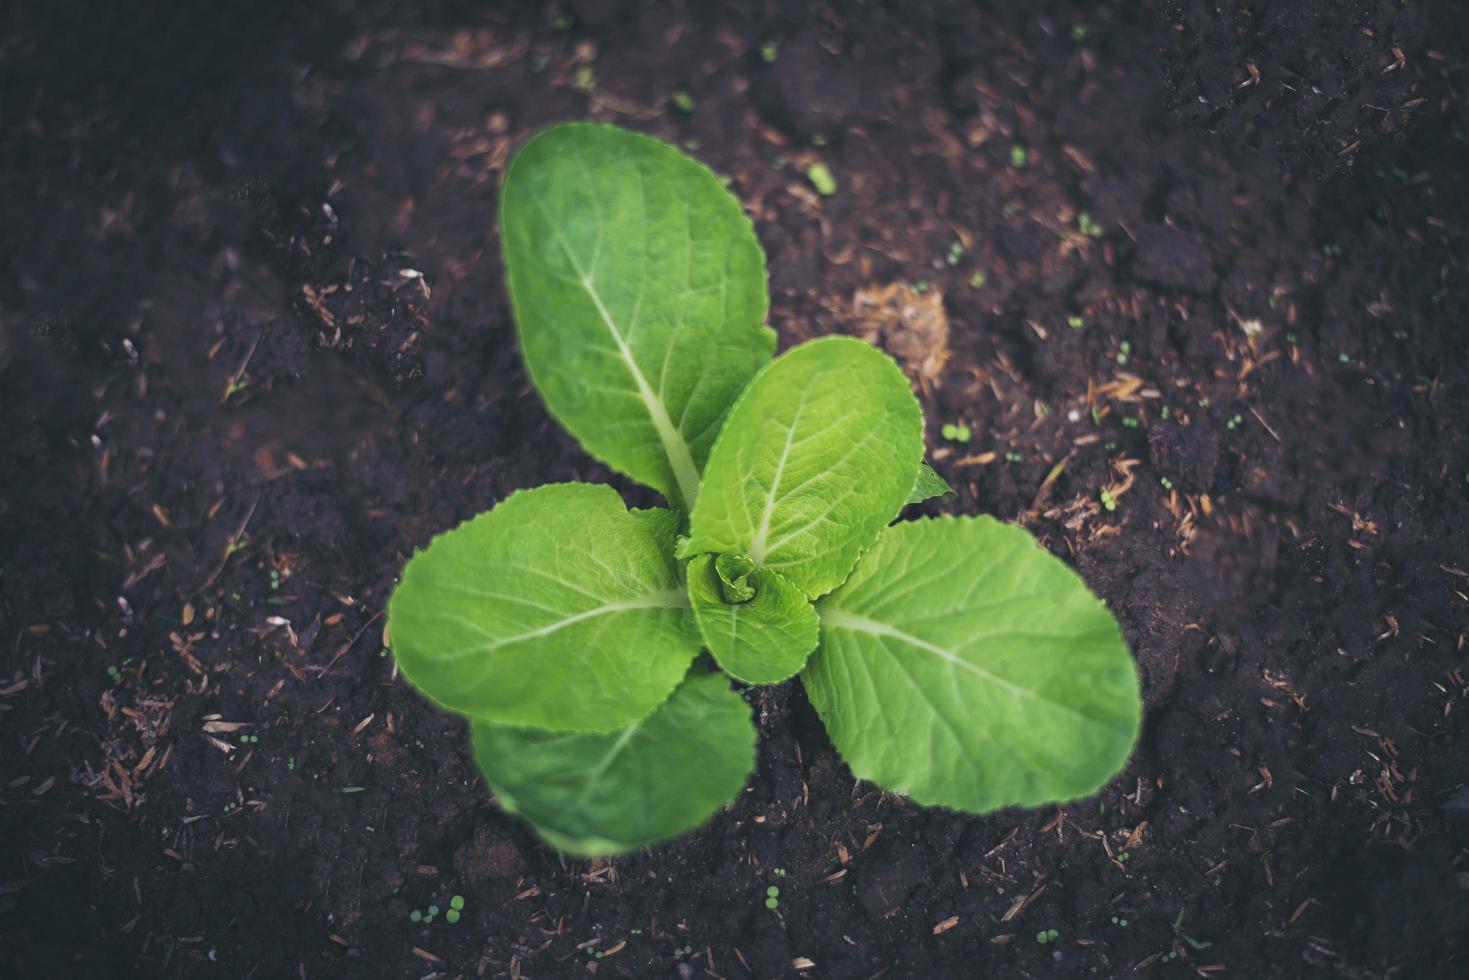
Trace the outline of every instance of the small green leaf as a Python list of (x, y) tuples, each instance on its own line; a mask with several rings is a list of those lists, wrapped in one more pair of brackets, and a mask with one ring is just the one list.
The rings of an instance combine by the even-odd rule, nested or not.
[(734, 604), (749, 602), (756, 594), (755, 585), (750, 581), (752, 572), (755, 570), (753, 562), (743, 556), (719, 555), (714, 561), (714, 567), (717, 575), (723, 602)]
[(768, 306), (763, 255), (745, 211), (710, 170), (665, 143), (609, 125), (577, 123), (548, 128), (520, 149), (506, 174), (501, 201), (502, 240), (511, 297), (527, 368), (551, 412), (595, 457), (660, 491), (672, 503), (687, 509), (695, 503), (700, 471), (727, 407), (774, 350), (774, 333), (762, 325)]
[(950, 485), (928, 463), (924, 462), (920, 466), (916, 482), (906, 502), (910, 504), (919, 503), (936, 497), (951, 496), (955, 494)]
[(830, 169), (825, 164), (818, 162), (810, 165), (807, 169), (807, 176), (813, 187), (823, 196), (829, 196), (835, 193), (837, 188), (836, 180)]
[(559, 484), (516, 493), (493, 509), (440, 536), (409, 562), (388, 606), (393, 651), (404, 674), (427, 696), (450, 709), (495, 722), (569, 731), (608, 731), (650, 714), (677, 685), (700, 648), (700, 637), (671, 553), (678, 515), (666, 510), (627, 511), (618, 493), (603, 485)]
[(719, 673), (691, 674), (664, 705), (644, 720), (605, 734), (556, 733), (499, 726), (475, 720), (473, 726), (475, 757), (500, 806), (527, 819), (542, 837), (564, 851), (587, 856), (609, 856), (670, 837), (696, 827), (738, 794), (754, 764), (756, 734), (747, 704)]
[(899, 512), (913, 488), (923, 449), (922, 414), (903, 373), (889, 357), (865, 342), (848, 337), (828, 337), (793, 348), (760, 372), (734, 405), (709, 458), (699, 500), (690, 517), (690, 533), (680, 552), (685, 556), (706, 553), (748, 556), (757, 567), (777, 571), (813, 600), (841, 583), (862, 551)]
[(687, 572), (690, 600), (705, 643), (722, 668), (737, 679), (748, 684), (772, 684), (798, 674), (817, 642), (820, 627), (817, 612), (803, 594), (778, 573), (762, 568), (747, 572), (752, 598), (735, 604), (724, 600), (727, 591), (716, 568), (720, 560), (701, 554), (690, 561)]
[(822, 621), (822, 642), (801, 677), (835, 745), (856, 775), (921, 803), (980, 813), (1011, 805), (1032, 806), (1093, 794), (1124, 765), (1137, 735), (1141, 708), (1134, 664), (1114, 619), (1074, 572), (1039, 546), (1025, 530), (984, 517), (931, 519), (897, 524), (885, 530), (843, 585), (818, 605)]

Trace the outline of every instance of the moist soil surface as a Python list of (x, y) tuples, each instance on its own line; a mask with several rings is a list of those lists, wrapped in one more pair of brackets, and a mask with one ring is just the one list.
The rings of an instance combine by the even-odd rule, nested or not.
[[(960, 5), (404, 4), (341, 1), (324, 5), (22, 3), (0, 17), (0, 621), (0, 974), (16, 977), (760, 977), (1462, 977), (1469, 929), (1469, 472), (1463, 15), (1450, 3), (1016, 3), (988, 13)], [(638, 506), (657, 498), (591, 461), (546, 414), (519, 360), (498, 251), (496, 193), (511, 151), (536, 129), (573, 117), (607, 120), (676, 141), (730, 179), (769, 254), (772, 323), (784, 347), (824, 334), (864, 332), (905, 361), (928, 412), (930, 457), (958, 494), (914, 512), (989, 513), (1027, 527), (1082, 574), (1117, 614), (1138, 661), (1147, 709), (1142, 735), (1127, 769), (1092, 800), (978, 817), (924, 809), (851, 778), (796, 682), (748, 693), (762, 735), (758, 766), (740, 799), (692, 836), (609, 863), (565, 859), (494, 807), (471, 762), (464, 724), (415, 695), (384, 652), (383, 607), (413, 549), (520, 488), (562, 480), (610, 481)], [(459, 923), (412, 918), (456, 894), (465, 900)], [(822, 162), (836, 192), (817, 194), (806, 168)]]

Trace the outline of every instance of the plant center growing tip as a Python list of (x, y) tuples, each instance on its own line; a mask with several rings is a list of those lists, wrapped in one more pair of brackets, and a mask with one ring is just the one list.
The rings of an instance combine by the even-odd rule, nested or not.
[(746, 603), (755, 598), (757, 591), (756, 582), (751, 578), (756, 566), (749, 558), (739, 555), (718, 555), (715, 559), (715, 569), (720, 581), (721, 591), (725, 602), (733, 605)]

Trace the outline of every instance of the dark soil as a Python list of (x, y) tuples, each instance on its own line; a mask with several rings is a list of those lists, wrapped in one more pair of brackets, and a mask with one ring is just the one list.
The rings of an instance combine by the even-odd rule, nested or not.
[[(1464, 976), (1469, 958), (1469, 481), (1465, 15), (1452, 3), (1015, 3), (988, 13), (953, 3), (799, 5), (375, 3), (96, 4), (37, 0), (0, 12), (0, 729), (0, 974), (17, 977), (669, 977)], [(1149, 713), (1128, 770), (1092, 801), (974, 818), (922, 809), (851, 780), (796, 683), (752, 695), (763, 736), (759, 767), (742, 799), (690, 838), (609, 864), (565, 861), (494, 807), (472, 767), (461, 722), (433, 710), (399, 680), (383, 647), (381, 611), (406, 555), (517, 488), (559, 479), (613, 480), (637, 504), (654, 499), (586, 458), (530, 391), (513, 339), (496, 239), (496, 189), (512, 148), (551, 121), (606, 118), (681, 143), (731, 179), (771, 257), (772, 321), (784, 345), (852, 328), (854, 292), (901, 281), (941, 292), (951, 331), (943, 372), (923, 383), (934, 461), (960, 494), (940, 508), (1019, 521), (1074, 564), (1117, 613), (1138, 657)], [(463, 921), (414, 924), (410, 912), (464, 895)], [(837, 194), (816, 196), (803, 174), (818, 159), (837, 176)], [(942, 422), (968, 423), (968, 444), (944, 442)]]

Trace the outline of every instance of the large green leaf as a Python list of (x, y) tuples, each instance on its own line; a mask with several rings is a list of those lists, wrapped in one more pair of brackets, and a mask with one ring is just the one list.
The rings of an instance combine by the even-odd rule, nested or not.
[(694, 672), (679, 687), (668, 702), (643, 721), (632, 722), (618, 731), (600, 734), (555, 733), (473, 722), (475, 757), (500, 806), (529, 820), (541, 836), (562, 850), (588, 856), (605, 856), (624, 852), (692, 829), (737, 796), (755, 763), (755, 732), (749, 707), (721, 674)]
[(797, 674), (818, 642), (819, 618), (813, 606), (798, 589), (777, 573), (766, 569), (751, 569), (745, 589), (752, 596), (745, 601), (729, 601), (730, 588), (718, 571), (713, 555), (698, 555), (689, 562), (687, 571), (690, 600), (701, 632), (711, 653), (726, 672), (747, 684), (773, 684)]
[(855, 774), (920, 802), (973, 812), (1072, 799), (1093, 793), (1121, 768), (1129, 754), (1139, 727), (1140, 699), (1133, 661), (1113, 617), (1067, 566), (1041, 548), (1025, 530), (982, 517), (920, 520), (890, 526), (859, 562), (848, 581), (818, 605), (822, 621), (822, 642), (801, 677), (834, 743)]
[(858, 339), (830, 336), (794, 348), (762, 370), (736, 402), (709, 457), (700, 498), (692, 513), (683, 555), (713, 553), (748, 556), (758, 567), (777, 571), (812, 599), (842, 583), (859, 555), (900, 511), (914, 486), (923, 451), (921, 411), (904, 375), (888, 356)]
[(672, 554), (678, 515), (666, 510), (628, 512), (618, 494), (607, 486), (559, 484), (516, 493), (491, 510), (438, 537), (408, 563), (388, 606), (392, 647), (404, 675), (429, 697), (451, 709), (499, 723), (568, 731), (608, 731), (648, 715), (674, 690), (702, 645)]
[(527, 143), (512, 160), (502, 190), (502, 242), (522, 348), (531, 377), (552, 412), (593, 456), (662, 492), (669, 501), (687, 508), (694, 504), (702, 466), (727, 407), (774, 350), (774, 332), (761, 325), (768, 309), (764, 256), (740, 204), (707, 168), (658, 140), (606, 125), (577, 123), (549, 128)]

